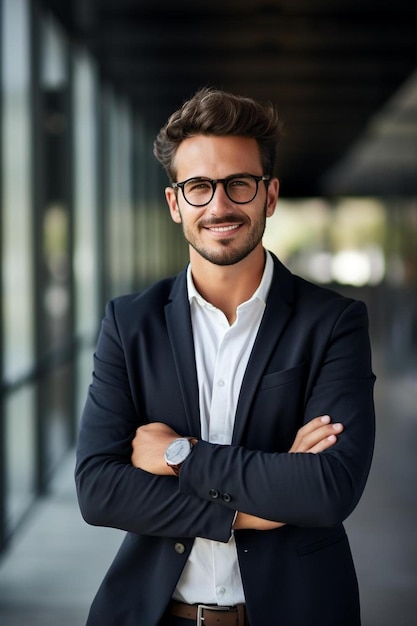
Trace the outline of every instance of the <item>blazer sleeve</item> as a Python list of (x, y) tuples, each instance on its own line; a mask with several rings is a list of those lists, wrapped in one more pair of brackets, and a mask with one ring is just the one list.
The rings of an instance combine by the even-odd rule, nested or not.
[(210, 501), (179, 491), (179, 480), (174, 476), (155, 476), (132, 466), (130, 458), (132, 450), (131, 443), (137, 427), (148, 421), (147, 416), (141, 414), (133, 400), (133, 387), (138, 384), (128, 372), (126, 357), (129, 347), (119, 334), (114, 312), (114, 304), (110, 303), (107, 308), (94, 357), (94, 371), (79, 429), (75, 475), (80, 509), (85, 520), (92, 525), (108, 526), (136, 533), (159, 536), (193, 538), (197, 536), (225, 542), (230, 536), (234, 512), (214, 506)]
[[(300, 526), (333, 526), (343, 521), (352, 511), (361, 497), (370, 468), (374, 443), (374, 421), (373, 388), (375, 379), (371, 367), (367, 312), (364, 303), (347, 300), (343, 310), (334, 320), (324, 347), (311, 353), (309, 378), (312, 382), (305, 402), (304, 415), (300, 416), (299, 423), (306, 422), (320, 415), (329, 414), (333, 420), (344, 423), (344, 429), (336, 444), (326, 451), (318, 454), (302, 453), (265, 452), (261, 450), (250, 450), (242, 446), (225, 446), (203, 443), (184, 464), (180, 476), (180, 486), (183, 493), (199, 497), (226, 507), (272, 520)], [(250, 415), (249, 419), (259, 423), (262, 430), (262, 410), (258, 401), (257, 406), (258, 413)], [(324, 319), (321, 326), (324, 335), (326, 324), (329, 320)]]

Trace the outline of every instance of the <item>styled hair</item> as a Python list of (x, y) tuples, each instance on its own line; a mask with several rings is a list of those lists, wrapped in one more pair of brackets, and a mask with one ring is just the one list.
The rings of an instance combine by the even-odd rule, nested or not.
[(235, 95), (216, 89), (207, 87), (199, 90), (176, 111), (169, 118), (167, 123), (160, 131), (154, 143), (154, 154), (165, 170), (171, 182), (175, 181), (174, 158), (180, 143), (187, 138), (198, 135), (215, 136), (239, 136), (253, 138), (257, 141), (259, 147), (262, 165), (264, 174), (272, 175), (275, 167), (277, 148), (281, 133), (281, 124), (276, 111), (271, 103), (262, 104), (253, 99)]

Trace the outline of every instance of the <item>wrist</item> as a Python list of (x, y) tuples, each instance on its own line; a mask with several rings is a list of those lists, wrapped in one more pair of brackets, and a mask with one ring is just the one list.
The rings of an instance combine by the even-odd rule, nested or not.
[(173, 440), (168, 446), (165, 451), (164, 458), (166, 464), (173, 472), (177, 477), (179, 474), (184, 461), (190, 456), (194, 447), (198, 440), (192, 437), (180, 437)]

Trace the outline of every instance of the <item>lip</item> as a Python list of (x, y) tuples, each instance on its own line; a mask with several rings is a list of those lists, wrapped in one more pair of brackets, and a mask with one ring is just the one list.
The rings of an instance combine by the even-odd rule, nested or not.
[(241, 225), (240, 223), (235, 223), (231, 224), (219, 224), (206, 226), (205, 228), (211, 232), (223, 235), (232, 234), (240, 229)]
[(223, 239), (226, 237), (233, 237), (237, 233), (238, 233), (242, 226), (242, 222), (236, 222), (226, 224), (208, 224), (202, 227), (212, 235), (219, 238)]

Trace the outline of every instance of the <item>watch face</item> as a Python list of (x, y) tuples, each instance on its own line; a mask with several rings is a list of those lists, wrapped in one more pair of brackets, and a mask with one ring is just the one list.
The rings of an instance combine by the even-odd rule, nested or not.
[(186, 459), (189, 454), (191, 449), (191, 445), (190, 441), (186, 438), (180, 438), (173, 441), (168, 447), (165, 453), (165, 461), (170, 465), (177, 465), (181, 463)]

